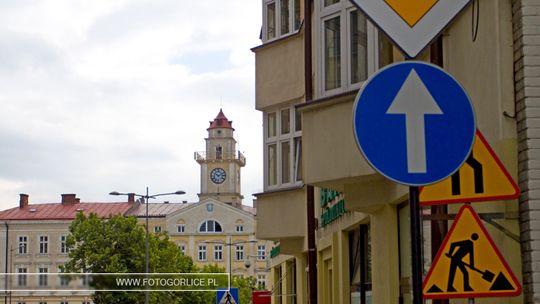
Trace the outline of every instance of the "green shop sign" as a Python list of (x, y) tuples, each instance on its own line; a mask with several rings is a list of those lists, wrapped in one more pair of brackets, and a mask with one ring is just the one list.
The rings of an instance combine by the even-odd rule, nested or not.
[(280, 253), (280, 245), (276, 245), (278, 246), (273, 247), (270, 252), (270, 257), (273, 258), (279, 255)]
[(333, 201), (338, 197), (340, 193), (334, 190), (326, 189), (322, 188), (321, 190), (320, 188), (320, 202), (321, 208), (322, 208), (326, 207), (329, 203)]
[[(320, 222), (321, 227), (324, 227), (337, 219), (347, 212), (345, 208), (345, 202), (343, 198), (340, 198), (340, 193), (336, 191), (327, 189), (321, 189), (320, 193), (321, 203), (321, 208), (326, 208), (322, 213)], [(335, 202), (337, 199), (337, 202), (329, 207), (328, 207), (331, 202)]]

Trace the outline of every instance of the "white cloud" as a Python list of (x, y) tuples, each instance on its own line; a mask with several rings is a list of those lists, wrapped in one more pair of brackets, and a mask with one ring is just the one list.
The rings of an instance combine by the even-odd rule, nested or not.
[(143, 192), (148, 185), (152, 193), (182, 189), (189, 193), (183, 199), (194, 201), (199, 190), (199, 166), (193, 159), (193, 152), (203, 150), (208, 122), (214, 118), (222, 104), (226, 115), (233, 121), (240, 140), (240, 148), (248, 157), (248, 164), (243, 171), (243, 192), (249, 204), (252, 193), (262, 191), (262, 165), (261, 114), (254, 109), (254, 56), (249, 49), (258, 44), (260, 24), (260, 2), (243, 0), (179, 1), (174, 0), (132, 1), (96, 1), (76, 0), (0, 1), (0, 102), (3, 106), (0, 116), (0, 168), (0, 209), (15, 206), (20, 192), (29, 193), (31, 202), (58, 202), (61, 193), (76, 192), (83, 201), (116, 200), (107, 196), (111, 190)]

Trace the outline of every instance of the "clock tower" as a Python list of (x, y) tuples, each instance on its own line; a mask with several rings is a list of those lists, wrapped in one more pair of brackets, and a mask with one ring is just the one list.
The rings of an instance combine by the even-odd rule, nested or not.
[(245, 158), (241, 152), (236, 150), (236, 141), (233, 136), (234, 130), (232, 127), (232, 121), (228, 120), (221, 109), (213, 121), (210, 121), (210, 125), (208, 129), (208, 136), (206, 139), (206, 151), (202, 152), (195, 152), (195, 160), (201, 165), (201, 192), (198, 194), (200, 202), (210, 198), (235, 206), (240, 206), (242, 203), (240, 169), (245, 166)]

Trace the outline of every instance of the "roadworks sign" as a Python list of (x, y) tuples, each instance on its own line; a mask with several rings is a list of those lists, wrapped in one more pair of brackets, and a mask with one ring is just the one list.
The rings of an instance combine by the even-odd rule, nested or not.
[(519, 188), (479, 130), (477, 130), (475, 140), (472, 151), (467, 160), (456, 173), (440, 182), (423, 187), (420, 191), (420, 202), (421, 206), (430, 205), (485, 201), (504, 200), (517, 198), (520, 193)]
[(426, 299), (461, 298), (490, 297), (517, 296), (521, 293), (521, 286), (514, 274), (492, 240), (473, 208), (465, 204), (459, 211), (456, 218), (435, 258), (423, 284), (423, 294)]

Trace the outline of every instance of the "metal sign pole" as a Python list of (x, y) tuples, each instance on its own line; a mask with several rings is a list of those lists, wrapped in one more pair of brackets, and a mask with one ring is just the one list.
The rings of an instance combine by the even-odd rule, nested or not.
[(410, 214), (411, 242), (412, 270), (412, 279), (413, 301), (414, 304), (423, 304), (422, 287), (422, 273), (423, 265), (422, 248), (421, 225), (421, 216), (420, 214), (421, 210), (419, 202), (419, 187), (415, 186), (411, 186), (409, 192)]

